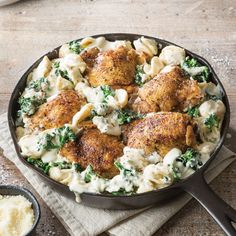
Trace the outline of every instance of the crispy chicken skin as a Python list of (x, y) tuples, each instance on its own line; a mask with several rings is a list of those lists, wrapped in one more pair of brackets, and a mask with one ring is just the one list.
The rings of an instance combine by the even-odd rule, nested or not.
[(136, 111), (143, 113), (155, 112), (160, 111), (182, 111), (190, 106), (194, 106), (198, 104), (202, 97), (201, 91), (198, 85), (197, 81), (191, 80), (185, 77), (180, 67), (176, 66), (172, 67), (170, 71), (161, 73), (154, 78), (139, 89), (138, 94), (138, 98), (133, 102), (132, 108)]
[(75, 114), (86, 102), (86, 100), (82, 97), (78, 95), (77, 94), (74, 90), (65, 90), (60, 92), (60, 94), (52, 100), (43, 104), (38, 110), (31, 118), (30, 116), (30, 125), (29, 125), (32, 130), (37, 129), (37, 128), (42, 130), (47, 129), (60, 127), (67, 123), (71, 123), (72, 118)]
[(80, 54), (82, 59), (83, 59), (83, 60), (87, 65), (89, 68), (93, 67), (94, 63), (95, 63), (95, 59), (97, 58), (99, 53), (99, 49), (95, 47), (93, 48), (89, 48), (91, 49), (86, 50)]
[(189, 146), (194, 146), (196, 141), (194, 131), (194, 125), (191, 120), (191, 118), (187, 115), (175, 112), (160, 112), (162, 113), (150, 114), (145, 119), (137, 120), (125, 126), (123, 130), (124, 142), (130, 147), (144, 149), (147, 154), (148, 154), (156, 150), (162, 157), (169, 151), (173, 148), (178, 148), (183, 151)]
[(92, 87), (96, 87), (100, 85), (121, 86), (126, 86), (132, 84), (134, 80), (135, 74), (135, 70), (137, 62), (137, 55), (134, 49), (129, 49), (125, 47), (121, 46), (115, 50), (110, 50), (98, 53), (97, 49), (91, 49), (84, 52), (81, 56), (88, 66), (87, 72), (88, 80)]
[(95, 172), (102, 176), (106, 178), (111, 178), (119, 173), (118, 169), (114, 165), (115, 159), (123, 155), (123, 149), (124, 145), (116, 137), (105, 134), (100, 133), (99, 129), (87, 129), (82, 132), (81, 136), (78, 137), (76, 141), (67, 143), (61, 150), (60, 154), (66, 158), (71, 162), (79, 163), (83, 167), (81, 168), (86, 168), (90, 164), (91, 164)]

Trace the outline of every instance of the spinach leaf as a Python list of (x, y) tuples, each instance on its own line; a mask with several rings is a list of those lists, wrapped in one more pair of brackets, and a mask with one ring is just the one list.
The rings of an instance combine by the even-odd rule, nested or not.
[(136, 66), (135, 77), (135, 83), (139, 85), (139, 86), (143, 86), (144, 83), (142, 81), (142, 77), (144, 73), (143, 68), (143, 66), (142, 65), (138, 65)]
[(76, 40), (69, 43), (69, 49), (73, 52), (77, 54), (79, 54), (84, 50), (81, 46), (80, 43), (82, 41), (78, 40)]
[(48, 79), (47, 79), (43, 77), (39, 78), (41, 79), (34, 80), (29, 83), (28, 88), (31, 89), (32, 89), (37, 92), (41, 91), (45, 91), (49, 90), (50, 83), (49, 83)]
[(46, 174), (48, 174), (50, 169), (50, 168), (55, 167), (57, 167), (61, 169), (70, 169), (72, 168), (72, 164), (65, 161), (61, 162), (45, 163), (40, 159), (34, 159), (30, 157), (28, 159), (27, 157), (27, 162), (35, 166), (40, 169)]
[(55, 62), (53, 65), (53, 66), (55, 69), (55, 74), (56, 76), (60, 76), (65, 79), (71, 81), (70, 76), (69, 78), (68, 71), (66, 70), (61, 70), (60, 67), (60, 62)]
[(38, 150), (44, 150), (48, 151), (54, 149), (59, 149), (63, 147), (66, 143), (70, 141), (74, 141), (76, 138), (76, 136), (73, 131), (69, 126), (62, 126), (64, 127), (57, 128), (53, 133), (49, 134), (50, 133), (43, 135), (45, 136), (41, 137), (38, 143)]
[(51, 166), (50, 165), (49, 163), (43, 163), (42, 160), (38, 159), (34, 159), (30, 157), (28, 159), (27, 157), (27, 162), (35, 166), (40, 169), (46, 174), (48, 174), (49, 171)]
[(60, 63), (61, 62), (57, 61), (53, 63), (53, 67), (56, 69), (59, 69), (60, 65)]
[(198, 168), (198, 166), (202, 166), (202, 163), (200, 157), (201, 156), (200, 153), (195, 150), (191, 148), (189, 148), (186, 150), (187, 151), (175, 160), (181, 162), (182, 162), (184, 166), (186, 166), (192, 168), (193, 170), (197, 170)]
[(108, 96), (113, 96), (114, 98), (115, 94), (115, 91), (109, 86), (107, 85), (103, 85), (100, 87), (104, 95), (105, 101)]
[(50, 165), (54, 167), (59, 167), (61, 169), (71, 169), (72, 168), (72, 164), (68, 162), (65, 161), (61, 162), (55, 162)]
[(44, 150), (48, 151), (54, 149), (59, 149), (60, 146), (55, 142), (55, 135), (54, 133), (52, 134), (45, 134), (38, 142), (38, 150)]
[(86, 171), (84, 179), (86, 183), (90, 182), (93, 176), (96, 176), (96, 174), (93, 170), (93, 168), (90, 164), (86, 169)]
[(18, 101), (18, 104), (19, 102), (21, 112), (22, 112), (28, 115), (32, 115), (37, 111), (38, 107), (46, 101), (46, 99), (41, 99), (35, 96), (29, 97), (27, 97), (21, 96)]
[(212, 115), (211, 113), (209, 117), (205, 119), (204, 123), (209, 130), (210, 130), (211, 132), (214, 127), (218, 128), (219, 126), (219, 122), (220, 122), (218, 118), (214, 112)]
[(62, 126), (64, 127), (57, 128), (56, 131), (56, 136), (58, 139), (60, 148), (64, 146), (67, 142), (71, 141), (75, 141), (76, 137), (76, 136), (72, 129), (68, 126)]
[(126, 123), (130, 123), (131, 121), (135, 119), (139, 119), (144, 118), (144, 115), (143, 115), (139, 113), (137, 113), (131, 110), (125, 109), (123, 110), (118, 110), (118, 121), (119, 125), (122, 125)]
[[(209, 80), (209, 74), (210, 76), (209, 68), (206, 66), (204, 66), (198, 62), (195, 58), (186, 57), (184, 62), (181, 65), (182, 69), (195, 80), (197, 80), (199, 82), (208, 82)], [(195, 72), (193, 74), (193, 68), (195, 68)]]
[(174, 178), (174, 182), (175, 180), (176, 182), (180, 180), (181, 176), (181, 173), (179, 168), (175, 166), (172, 166), (172, 173)]
[(200, 115), (199, 106), (194, 106), (196, 107), (192, 107), (188, 109), (187, 114), (192, 117), (199, 117)]
[(114, 162), (115, 167), (119, 170), (125, 175), (123, 176), (131, 176), (129, 175), (133, 176), (134, 174), (132, 169), (126, 169), (120, 162), (116, 161), (117, 162)]

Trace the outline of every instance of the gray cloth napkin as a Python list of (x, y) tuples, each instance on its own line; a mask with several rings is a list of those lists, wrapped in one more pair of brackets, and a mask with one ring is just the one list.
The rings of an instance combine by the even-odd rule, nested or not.
[[(7, 117), (6, 113), (0, 116), (0, 146), (4, 151), (4, 155), (10, 160), (15, 163), (16, 166), (32, 185), (39, 194), (72, 236), (95, 235), (105, 231), (113, 235), (121, 236), (132, 235), (140, 236), (143, 235), (152, 235), (157, 230), (172, 216), (186, 204), (191, 198), (187, 193), (174, 199), (168, 203), (144, 209), (120, 211), (98, 209), (87, 207), (77, 203), (76, 202), (61, 195), (45, 182), (35, 173), (21, 163), (16, 154), (14, 148), (10, 135), (7, 122)], [(223, 147), (217, 157), (211, 165), (207, 173), (207, 180), (211, 181), (235, 159), (235, 154), (228, 149)]]

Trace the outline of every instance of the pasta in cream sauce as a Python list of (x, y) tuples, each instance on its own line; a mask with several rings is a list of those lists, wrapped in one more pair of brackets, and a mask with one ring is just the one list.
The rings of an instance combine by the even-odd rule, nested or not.
[[(16, 122), (16, 133), (18, 137), (21, 153), (30, 163), (43, 171), (56, 181), (69, 186), (70, 190), (74, 191), (79, 201), (79, 194), (84, 192), (109, 193), (116, 195), (126, 195), (150, 191), (166, 187), (189, 176), (202, 166), (209, 158), (211, 153), (219, 141), (221, 126), (224, 118), (225, 108), (219, 88), (213, 83), (208, 80), (209, 69), (192, 58), (187, 57), (184, 49), (173, 45), (162, 48), (152, 39), (142, 37), (132, 42), (128, 40), (122, 40), (111, 42), (102, 37), (95, 38), (89, 37), (79, 41), (75, 41), (62, 45), (59, 51), (59, 57), (51, 60), (46, 55), (37, 67), (29, 74), (26, 87), (19, 99), (20, 108)], [(93, 171), (93, 166), (89, 165), (85, 168), (81, 168), (78, 163), (69, 160), (60, 154), (60, 149), (74, 141), (84, 128), (83, 124), (89, 123), (103, 134), (122, 139), (123, 125), (136, 118), (141, 119), (147, 115), (131, 113), (122, 113), (129, 105), (131, 101), (130, 91), (124, 86), (110, 86), (105, 84), (95, 87), (90, 85), (87, 75), (91, 70), (90, 66), (83, 57), (83, 53), (95, 48), (101, 53), (122, 48), (129, 50), (134, 50), (137, 56), (146, 55), (146, 59), (139, 61), (136, 67), (133, 96), (140, 87), (157, 76), (172, 70), (174, 66), (178, 66), (189, 76), (189, 80), (196, 80), (203, 96), (200, 103), (193, 107), (189, 106), (187, 110), (181, 112), (189, 115), (197, 127), (200, 140), (193, 149), (189, 149), (184, 152), (177, 147), (173, 147), (166, 155), (162, 156), (156, 151), (147, 154), (142, 148), (134, 148), (124, 145), (123, 152), (114, 162), (117, 169), (117, 174), (111, 178), (105, 178)], [(55, 100), (62, 91), (73, 91), (85, 101), (68, 122), (62, 126), (42, 130), (42, 127), (32, 129), (31, 119), (44, 104)], [(100, 61), (95, 62), (99, 65)]]

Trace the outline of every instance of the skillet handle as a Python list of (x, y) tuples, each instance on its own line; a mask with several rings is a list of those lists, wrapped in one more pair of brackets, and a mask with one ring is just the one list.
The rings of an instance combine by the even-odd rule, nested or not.
[(226, 234), (232, 236), (232, 235), (236, 235), (236, 229), (233, 227), (232, 222), (236, 222), (236, 210), (235, 210), (225, 202), (217, 195), (215, 194), (206, 182), (204, 177), (202, 173), (199, 178), (199, 176), (194, 178), (186, 184), (182, 186), (184, 190), (193, 196), (208, 212), (220, 226)]

